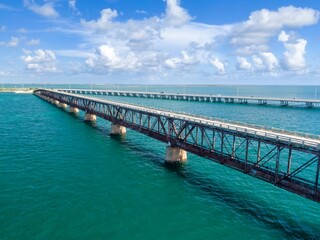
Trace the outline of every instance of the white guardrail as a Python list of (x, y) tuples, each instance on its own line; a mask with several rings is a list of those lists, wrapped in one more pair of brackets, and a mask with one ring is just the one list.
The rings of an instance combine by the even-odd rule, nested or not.
[(91, 97), (80, 96), (76, 94), (68, 93), (63, 92), (54, 90), (45, 90), (58, 93), (64, 95), (68, 96), (72, 96), (84, 99), (96, 101), (97, 102), (110, 104), (123, 107), (130, 109), (137, 110), (164, 116), (171, 117), (201, 124), (244, 133), (249, 134), (256, 136), (289, 143), (299, 144), (303, 146), (307, 146), (319, 149), (320, 151), (320, 136), (312, 134), (296, 132), (292, 132), (280, 129), (264, 127), (265, 126), (254, 125), (237, 122), (221, 119), (195, 115), (187, 113), (179, 112), (174, 112), (170, 110), (160, 109), (155, 108), (129, 104), (127, 103), (107, 100)]

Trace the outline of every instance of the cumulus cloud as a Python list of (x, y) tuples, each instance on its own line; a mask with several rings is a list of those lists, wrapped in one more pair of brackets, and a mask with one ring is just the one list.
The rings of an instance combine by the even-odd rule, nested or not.
[(96, 20), (86, 21), (82, 19), (81, 20), (81, 24), (86, 27), (90, 29), (98, 31), (111, 29), (110, 28), (110, 27), (112, 20), (118, 16), (118, 14), (116, 10), (113, 10), (109, 8), (107, 9), (103, 9), (100, 13), (100, 18)]
[(282, 30), (279, 35), (278, 37), (278, 41), (283, 42), (287, 42), (288, 41), (290, 36), (286, 32)]
[(216, 71), (216, 74), (224, 74), (225, 72), (225, 67), (224, 63), (219, 60), (218, 58), (214, 58), (210, 60), (209, 59), (209, 63), (213, 66)]
[[(244, 22), (226, 25), (212, 25), (195, 22), (186, 9), (181, 6), (179, 0), (165, 0), (166, 4), (165, 13), (159, 16), (149, 17), (138, 20), (131, 19), (124, 21), (117, 21), (118, 14), (117, 10), (108, 8), (102, 10), (99, 17), (94, 19), (80, 19), (81, 30), (76, 29), (84, 39), (81, 52), (69, 52), (61, 50), (61, 54), (78, 55), (86, 59), (84, 63), (87, 71), (99, 74), (112, 71), (139, 71), (144, 73), (150, 71), (154, 74), (163, 70), (163, 74), (170, 69), (188, 69), (197, 64), (203, 65), (210, 64), (215, 70), (217, 74), (224, 74), (226, 70), (226, 63), (215, 57), (226, 53), (225, 50), (219, 52), (219, 47), (231, 48), (232, 52), (236, 58), (236, 69), (241, 70), (248, 70), (273, 73), (281, 66), (289, 70), (296, 69), (303, 65), (304, 51), (302, 55), (302, 45), (292, 41), (292, 32), (288, 33), (290, 28), (296, 28), (316, 24), (319, 20), (319, 12), (311, 8), (284, 7), (274, 10), (263, 9), (251, 13), (248, 19)], [(269, 42), (271, 38), (277, 39), (284, 44), (286, 51), (280, 65), (276, 56), (270, 46)], [(70, 9), (75, 9), (76, 0), (68, 0)], [(291, 56), (292, 61), (286, 60)], [(137, 13), (145, 13), (138, 10)]]
[(101, 61), (104, 66), (107, 67), (114, 67), (119, 64), (120, 60), (120, 59), (115, 52), (115, 49), (112, 47), (106, 44), (104, 45), (103, 45), (98, 48), (95, 56), (87, 59), (86, 63), (91, 67), (93, 67), (98, 64), (97, 63), (95, 60)]
[(39, 73), (57, 72), (56, 63), (56, 57), (54, 53), (50, 50), (45, 50), (39, 49), (32, 52), (34, 53), (33, 57), (30, 52), (31, 51), (25, 51), (25, 53), (30, 53), (21, 57), (21, 58), (24, 62), (27, 70), (32, 72)]
[(265, 68), (261, 58), (256, 55), (253, 55), (252, 57), (253, 63), (253, 67), (254, 65), (255, 70), (261, 70)]
[(271, 30), (276, 29), (280, 29), (284, 27), (299, 27), (311, 25), (316, 24), (319, 20), (319, 11), (309, 8), (303, 8), (291, 6), (281, 7), (276, 11), (271, 11), (267, 9), (263, 9), (258, 11), (253, 12), (249, 17), (249, 20), (245, 22), (245, 27), (253, 29), (260, 29), (263, 27)]
[(39, 5), (34, 2), (34, 0), (28, 1), (30, 0), (24, 0), (24, 6), (35, 13), (44, 17), (54, 18), (59, 16), (58, 12), (55, 10), (52, 2), (45, 3), (44, 5)]
[(114, 47), (113, 47), (109, 44), (106, 44), (99, 46), (96, 50), (95, 54), (92, 55), (87, 58), (85, 62), (87, 67), (88, 67), (93, 70), (93, 72), (97, 73), (101, 73), (108, 72), (115, 70), (129, 70), (133, 71), (139, 68), (140, 66), (137, 58), (134, 53), (128, 53), (125, 57), (121, 57), (119, 53), (117, 53)]
[(285, 46), (286, 50), (284, 53), (284, 59), (283, 64), (284, 62), (284, 67), (289, 70), (293, 70), (295, 71), (304, 69), (306, 65), (304, 56), (305, 54), (305, 48), (307, 44), (307, 40), (303, 39), (298, 39), (296, 42), (292, 43), (284, 43), (284, 48)]
[(273, 53), (269, 52), (260, 52), (258, 56), (256, 55), (253, 56), (253, 60), (254, 66), (256, 70), (261, 70), (269, 72), (274, 72), (279, 66), (279, 62), (275, 55)]
[(180, 57), (167, 58), (164, 63), (165, 67), (171, 68), (173, 69), (179, 67), (185, 67), (185, 66), (194, 64), (196, 61), (195, 57), (194, 57), (190, 55), (185, 51), (182, 51)]
[(172, 69), (177, 68), (180, 63), (181, 63), (181, 59), (177, 58), (169, 58), (165, 60), (165, 66)]
[[(235, 46), (240, 48), (244, 46), (261, 45), (266, 45), (269, 39), (276, 34), (280, 29), (287, 28), (295, 28), (312, 25), (318, 23), (320, 15), (319, 11), (309, 8), (302, 8), (291, 6), (282, 7), (274, 11), (264, 9), (251, 13), (248, 20), (242, 23), (234, 25), (234, 29), (233, 34), (231, 38), (231, 43)], [(281, 37), (285, 38), (285, 35), (282, 34)]]
[(187, 23), (192, 19), (186, 10), (180, 6), (180, 0), (166, 0), (167, 4), (165, 20), (167, 23), (168, 24), (174, 26), (180, 26)]
[(242, 57), (237, 57), (237, 63), (236, 65), (238, 70), (250, 70), (251, 68), (252, 67), (250, 62), (248, 62), (248, 61), (246, 58)]

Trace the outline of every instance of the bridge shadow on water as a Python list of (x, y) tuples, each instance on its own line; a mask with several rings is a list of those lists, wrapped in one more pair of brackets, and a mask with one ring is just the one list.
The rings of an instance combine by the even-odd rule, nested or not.
[(304, 225), (301, 222), (287, 216), (268, 206), (261, 203), (254, 202), (248, 198), (248, 196), (238, 191), (233, 191), (229, 188), (221, 187), (221, 184), (213, 179), (203, 177), (200, 172), (192, 171), (184, 166), (184, 164), (168, 164), (164, 163), (165, 168), (175, 173), (186, 181), (191, 185), (201, 190), (205, 197), (209, 197), (216, 200), (216, 201), (223, 202), (232, 208), (236, 212), (252, 217), (257, 221), (263, 224), (268, 225), (271, 229), (275, 229), (284, 233), (286, 238), (291, 239), (320, 239), (319, 227), (315, 226), (311, 226), (309, 222)]
[[(164, 162), (163, 156), (160, 156), (145, 145), (134, 143), (123, 136), (111, 135), (110, 137), (113, 141), (117, 141), (124, 147), (139, 154), (143, 160), (147, 160), (149, 164), (165, 169), (176, 174), (190, 185), (200, 190), (203, 194), (205, 198), (212, 198), (219, 202), (222, 202), (229, 206), (235, 211), (243, 215), (243, 214), (255, 219), (251, 221), (256, 221), (266, 225), (283, 233), (286, 238), (291, 239), (320, 239), (319, 226), (313, 225), (309, 222), (305, 223), (286, 215), (262, 202), (253, 201), (247, 198), (249, 196), (240, 192), (221, 186), (221, 183), (217, 180), (205, 177), (201, 173), (189, 167), (185, 164), (168, 164)], [(109, 133), (106, 129), (98, 124), (89, 122), (84, 122), (89, 126), (94, 127), (95, 130), (105, 135)]]
[[(310, 223), (305, 223), (305, 225), (299, 221), (284, 215), (285, 214), (279, 215), (279, 212), (273, 208), (245, 199), (249, 197), (239, 192), (233, 191), (229, 188), (222, 187), (219, 182), (209, 178), (203, 177), (200, 172), (198, 172), (186, 167), (186, 164), (169, 164), (164, 162), (164, 159), (155, 153), (150, 152), (146, 147), (142, 148), (140, 144), (139, 148), (135, 144), (127, 142), (123, 142), (130, 150), (137, 151), (144, 159), (148, 159), (153, 164), (159, 167), (165, 168), (167, 170), (175, 173), (193, 187), (200, 189), (206, 198), (210, 197), (226, 204), (230, 206), (233, 210), (251, 217), (260, 223), (268, 225), (270, 228), (275, 229), (284, 233), (286, 238), (291, 239), (320, 239), (320, 234), (318, 226), (310, 226)], [(113, 138), (116, 140), (120, 140), (119, 136)]]

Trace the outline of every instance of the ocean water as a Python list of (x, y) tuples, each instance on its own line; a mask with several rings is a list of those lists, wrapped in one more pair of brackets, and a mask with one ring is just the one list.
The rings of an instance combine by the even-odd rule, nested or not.
[[(83, 123), (83, 114), (75, 116), (55, 107), (32, 95), (22, 94), (0, 93), (0, 239), (320, 239), (320, 204), (277, 188), (272, 185), (189, 153), (187, 164), (173, 167), (163, 164), (166, 145), (130, 130), (122, 137), (110, 137), (109, 132), (110, 123), (99, 118), (96, 124)], [(114, 100), (220, 118), (316, 134), (320, 134), (319, 123), (320, 109), (286, 108), (267, 106), (191, 102), (118, 97), (108, 97)], [(276, 96), (277, 93), (287, 96), (312, 98), (316, 92), (314, 87), (291, 87), (281, 86), (279, 92), (272, 91), (270, 87), (261, 87), (243, 86), (237, 91), (252, 95)], [(224, 93), (228, 91), (236, 91), (235, 87), (229, 86), (214, 90), (207, 87), (194, 86), (193, 91), (197, 93)], [(148, 90), (161, 91), (160, 87), (166, 91), (178, 92), (181, 86), (147, 86)], [(134, 88), (131, 86), (118, 86), (122, 88)], [(140, 86), (135, 90), (141, 90), (146, 86)]]

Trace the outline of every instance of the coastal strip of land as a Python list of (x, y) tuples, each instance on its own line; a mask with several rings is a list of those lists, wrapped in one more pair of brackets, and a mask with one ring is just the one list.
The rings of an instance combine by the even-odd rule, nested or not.
[(0, 93), (34, 93), (32, 92), (38, 88), (0, 88)]

